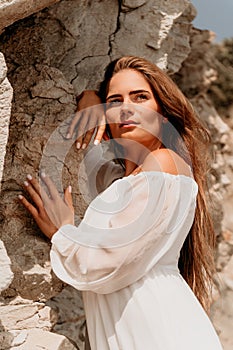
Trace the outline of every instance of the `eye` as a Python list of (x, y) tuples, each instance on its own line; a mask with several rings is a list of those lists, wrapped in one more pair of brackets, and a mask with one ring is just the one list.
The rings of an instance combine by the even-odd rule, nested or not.
[(142, 102), (148, 100), (148, 96), (146, 94), (142, 93), (138, 94), (137, 93), (134, 97), (134, 100), (137, 102)]
[(122, 103), (122, 101), (118, 98), (115, 99), (107, 101), (106, 106), (107, 104), (107, 108), (116, 107), (121, 105)]

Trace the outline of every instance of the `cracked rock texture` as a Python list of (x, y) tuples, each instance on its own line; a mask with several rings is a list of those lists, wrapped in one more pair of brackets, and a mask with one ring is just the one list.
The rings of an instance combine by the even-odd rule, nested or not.
[(60, 0), (1, 0), (0, 3), (0, 33), (8, 26), (15, 22), (16, 21), (26, 17), (46, 7), (59, 1)]
[[(222, 296), (216, 293), (216, 301), (213, 308), (213, 318), (227, 350), (232, 349), (232, 342), (226, 320), (233, 317), (232, 307), (222, 312), (220, 303), (229, 304), (233, 293), (231, 269), (233, 244), (232, 234), (225, 218), (225, 230), (220, 223), (225, 212), (220, 202), (229, 191), (230, 166), (225, 170), (226, 159), (233, 159), (229, 145), (231, 135), (230, 128), (224, 123), (213, 107), (206, 94), (208, 86), (215, 77), (214, 62), (209, 53), (211, 34), (207, 31), (193, 30), (191, 22), (197, 13), (188, 0), (127, 0), (117, 1), (97, 0), (27, 1), (27, 11), (23, 11), (26, 1), (0, 1), (0, 8), (5, 5), (3, 26), (4, 30), (0, 38), (0, 50), (4, 55), (8, 70), (8, 76), (11, 86), (6, 78), (6, 67), (2, 54), (0, 58), (0, 101), (2, 105), (0, 123), (1, 170), (4, 164), (0, 209), (1, 239), (5, 246), (3, 260), (5, 276), (1, 274), (0, 321), (0, 349), (31, 350), (42, 348), (48, 350), (64, 350), (83, 349), (85, 319), (80, 292), (66, 286), (53, 275), (49, 260), (50, 243), (44, 238), (31, 218), (19, 204), (16, 196), (22, 192), (22, 184), (27, 173), (37, 176), (42, 168), (52, 174), (60, 190), (71, 183), (73, 189), (74, 205), (81, 218), (87, 204), (79, 190), (77, 170), (82, 158), (81, 152), (77, 152), (71, 141), (67, 143), (64, 137), (67, 126), (75, 111), (75, 96), (85, 89), (95, 89), (103, 76), (105, 66), (114, 58), (128, 54), (143, 56), (153, 61), (173, 75), (179, 85), (192, 100), (200, 115), (208, 124), (213, 134), (216, 160), (212, 167), (210, 179), (215, 206), (215, 220), (220, 243), (218, 249), (218, 270), (224, 282), (221, 286)], [(13, 87), (14, 94), (10, 124), (9, 119)], [(85, 183), (85, 174), (79, 174), (79, 179), (82, 175)], [(41, 11), (36, 11), (57, 2)], [(20, 18), (24, 19), (8, 26)], [(21, 3), (22, 11), (17, 7)], [(224, 319), (219, 324), (220, 316)]]
[[(8, 138), (10, 114), (11, 110), (11, 105), (13, 90), (7, 78), (7, 69), (3, 54), (0, 53), (0, 68), (1, 66), (0, 73), (0, 191), (1, 189), (1, 182), (4, 163), (4, 158), (6, 150), (6, 146)], [(0, 240), (0, 292), (7, 288), (11, 283), (13, 278), (13, 274), (11, 270), (11, 262), (7, 254), (4, 243)]]
[(210, 44), (213, 38), (213, 33), (207, 31), (201, 31), (193, 28), (190, 39), (191, 51), (188, 57), (183, 63), (182, 68), (174, 76), (175, 80), (189, 98), (199, 114), (202, 120), (207, 124), (210, 131), (213, 142), (214, 161), (212, 164), (209, 176), (211, 199), (211, 207), (213, 214), (215, 231), (218, 235), (218, 242), (216, 256), (216, 264), (217, 270), (216, 283), (218, 287), (213, 296), (214, 301), (212, 306), (211, 317), (218, 332), (223, 345), (224, 350), (231, 350), (233, 346), (232, 326), (233, 322), (233, 276), (232, 272), (233, 262), (233, 242), (232, 219), (233, 177), (233, 124), (227, 125), (218, 114), (206, 93), (209, 86), (216, 78), (215, 63), (215, 59), (212, 53)]

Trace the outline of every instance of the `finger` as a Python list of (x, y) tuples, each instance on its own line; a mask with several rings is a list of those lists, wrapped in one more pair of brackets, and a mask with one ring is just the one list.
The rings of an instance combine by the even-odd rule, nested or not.
[(83, 134), (81, 137), (77, 137), (76, 142), (76, 148), (79, 149), (81, 148), (83, 141)]
[[(29, 174), (28, 173), (27, 178), (28, 182), (32, 185), (39, 197), (40, 197), (41, 203), (39, 203), (39, 198), (38, 200), (38, 204), (37, 206), (41, 208), (45, 203), (48, 204), (50, 200), (50, 199), (45, 190), (40, 186), (38, 181)], [(31, 190), (29, 189), (31, 188), (26, 186), (25, 188)], [(33, 200), (36, 202), (36, 201), (34, 198)], [(25, 181), (24, 184), (25, 186)]]
[(102, 116), (99, 122), (99, 124), (95, 138), (94, 143), (96, 145), (98, 145), (101, 141), (104, 135), (106, 128), (106, 119), (104, 114), (102, 114)]
[(79, 138), (83, 138), (85, 133), (88, 131), (88, 127), (89, 113), (87, 111), (83, 111), (82, 113), (82, 117), (79, 122), (79, 124), (77, 130), (77, 137)]
[(65, 189), (64, 194), (64, 200), (65, 202), (72, 211), (73, 213), (74, 211), (72, 196), (72, 189), (70, 185)]
[(101, 142), (102, 139), (106, 128), (106, 124), (103, 124), (99, 126), (94, 140), (94, 144), (97, 145)]
[(38, 212), (36, 208), (24, 197), (24, 196), (20, 195), (18, 197), (21, 202), (28, 211), (33, 217), (34, 219), (38, 217)]
[(79, 142), (81, 147), (82, 143), (84, 142), (82, 141), (88, 128), (87, 126), (88, 124), (89, 119), (89, 115), (88, 111), (81, 111), (83, 112), (78, 112), (72, 121), (67, 135), (71, 136), (69, 137), (73, 136), (75, 130), (77, 130), (77, 138), (76, 142)]
[(76, 128), (79, 122), (82, 117), (82, 114), (79, 110), (75, 115), (70, 124), (68, 128), (68, 132), (67, 133), (66, 138), (71, 138), (73, 136), (75, 128)]
[[(41, 174), (41, 178), (43, 182), (44, 182), (48, 189), (50, 196), (52, 200), (59, 198), (60, 198), (60, 195), (56, 187), (51, 179), (43, 172)], [(47, 192), (44, 192), (45, 198), (42, 196), (43, 200), (44, 198), (45, 200), (45, 204), (49, 204), (50, 200), (50, 199), (46, 193)]]
[(94, 128), (89, 130), (88, 131), (85, 135), (83, 139), (82, 149), (85, 149), (88, 145), (89, 144), (94, 133), (95, 128), (94, 130)]
[[(84, 142), (83, 140), (84, 140), (86, 132), (88, 132), (88, 122), (89, 116), (87, 112), (83, 112), (82, 114), (82, 118), (79, 123), (77, 132), (76, 145), (77, 149), (79, 149), (83, 146)], [(83, 149), (86, 148), (86, 145), (85, 145)]]
[(43, 203), (40, 195), (39, 194), (32, 186), (28, 181), (24, 181), (24, 188), (26, 189), (30, 196), (33, 201), (37, 207), (38, 208), (42, 207), (43, 205)]
[(27, 179), (33, 187), (38, 194), (40, 195), (41, 193), (41, 189), (39, 185), (38, 181), (29, 174), (25, 177), (27, 177)]

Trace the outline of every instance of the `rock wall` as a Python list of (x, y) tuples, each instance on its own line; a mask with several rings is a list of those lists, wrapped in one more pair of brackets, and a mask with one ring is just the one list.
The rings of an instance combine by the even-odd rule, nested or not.
[(214, 301), (211, 312), (211, 317), (218, 332), (225, 350), (230, 350), (233, 346), (232, 328), (233, 320), (233, 310), (232, 306), (233, 296), (233, 276), (232, 272), (233, 262), (233, 236), (232, 225), (233, 171), (233, 124), (226, 124), (218, 114), (206, 92), (210, 85), (216, 78), (216, 60), (211, 49), (211, 43), (213, 39), (213, 33), (207, 31), (192, 29), (190, 44), (191, 44), (191, 51), (188, 57), (183, 63), (182, 68), (174, 76), (175, 80), (189, 98), (199, 114), (201, 118), (208, 126), (212, 136), (214, 158), (209, 176), (212, 209), (214, 221), (215, 230), (218, 236), (218, 244), (216, 250), (216, 264), (217, 270), (216, 283), (219, 289), (214, 291)]
[(1, 182), (3, 169), (4, 159), (8, 137), (9, 128), (8, 127), (10, 118), (11, 108), (11, 103), (13, 94), (13, 90), (6, 76), (7, 76), (7, 67), (4, 58), (3, 54), (0, 53), (0, 65), (1, 69), (0, 74), (0, 189), (1, 187)]
[[(193, 7), (188, 0), (177, 0), (173, 1), (159, 0), (87, 1), (63, 0), (39, 12), (36, 11), (56, 1), (42, 1), (28, 2), (30, 11), (23, 14), (15, 8), (15, 17), (11, 17), (11, 12), (6, 10), (4, 18), (14, 18), (5, 23), (5, 29), (0, 38), (0, 50), (4, 55), (8, 69), (8, 78), (14, 90), (11, 119), (9, 127), (9, 138), (7, 142), (8, 118), (3, 127), (3, 157), (7, 141), (2, 185), (0, 215), (1, 220), (1, 238), (5, 245), (8, 256), (3, 262), (8, 266), (7, 278), (0, 299), (0, 341), (2, 350), (11, 349), (17, 350), (43, 348), (47, 350), (83, 349), (85, 319), (80, 293), (66, 286), (53, 275), (49, 261), (50, 244), (44, 238), (30, 217), (18, 202), (17, 195), (22, 192), (22, 184), (27, 173), (37, 176), (44, 148), (50, 136), (63, 121), (67, 125), (75, 110), (75, 96), (85, 89), (97, 88), (97, 83), (102, 79), (105, 66), (113, 59), (124, 54), (144, 56), (152, 60), (175, 77), (179, 85), (192, 99), (202, 118), (207, 121), (213, 133), (218, 158), (212, 168), (211, 177), (212, 192), (217, 206), (215, 210), (219, 237), (221, 237), (222, 208), (219, 202), (219, 195), (223, 196), (227, 191), (228, 182), (224, 167), (223, 149), (227, 147), (230, 130), (217, 114), (206, 95), (206, 88), (215, 74), (213, 61), (208, 56), (210, 41), (209, 32), (194, 31), (191, 22), (196, 13)], [(63, 172), (63, 185), (72, 184), (76, 209), (81, 215), (85, 207), (77, 185), (77, 168), (83, 156), (70, 144), (70, 149), (66, 156), (66, 166)], [(232, 248), (232, 233), (224, 234), (221, 243), (228, 248), (219, 249), (219, 270), (229, 269), (230, 252)], [(229, 337), (218, 323), (219, 307), (216, 306), (215, 318), (217, 328), (224, 334), (223, 339), (229, 347)], [(4, 102), (7, 118), (10, 110), (10, 92)], [(13, 21), (35, 12), (35, 14), (9, 26)], [(230, 288), (224, 286), (223, 291), (230, 301)], [(1, 66), (5, 80), (6, 72), (3, 60)], [(18, 3), (25, 4), (24, 0), (11, 2)], [(222, 264), (223, 256), (228, 256)], [(10, 260), (13, 279), (9, 267)], [(12, 91), (8, 85), (8, 91)]]
[(60, 0), (1, 0), (0, 3), (0, 33), (8, 26), (19, 20), (39, 11), (46, 7), (59, 1)]

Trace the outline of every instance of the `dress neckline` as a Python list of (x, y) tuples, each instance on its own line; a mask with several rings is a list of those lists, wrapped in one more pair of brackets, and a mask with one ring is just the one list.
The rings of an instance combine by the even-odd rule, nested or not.
[(145, 174), (149, 173), (148, 174), (152, 173), (153, 175), (153, 173), (158, 174), (160, 173), (164, 175), (169, 175), (174, 177), (178, 177), (180, 176), (192, 179), (195, 181), (193, 177), (191, 176), (190, 176), (183, 174), (174, 174), (162, 171), (157, 170), (153, 170), (143, 171), (143, 170), (134, 174), (132, 174), (132, 173), (126, 176), (125, 176), (121, 178), (126, 178), (130, 176), (136, 176), (141, 174)]

